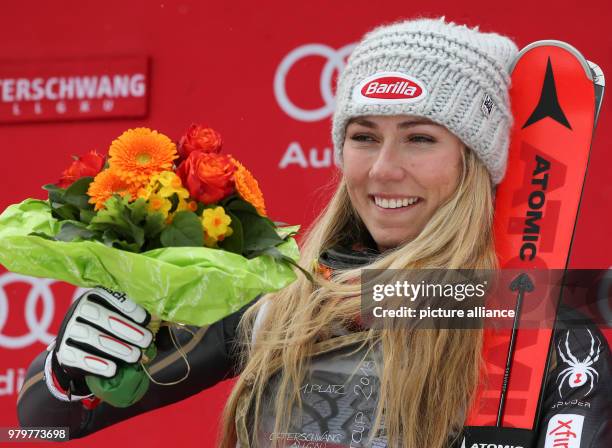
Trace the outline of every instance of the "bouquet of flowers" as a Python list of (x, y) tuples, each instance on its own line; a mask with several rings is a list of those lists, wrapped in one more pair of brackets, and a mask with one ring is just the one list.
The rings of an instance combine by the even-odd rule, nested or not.
[[(153, 319), (148, 325), (155, 335), (162, 320), (180, 324), (206, 325), (215, 322), (239, 309), (259, 294), (281, 289), (294, 280), (299, 252), (293, 237), (300, 226), (283, 227), (267, 218), (263, 196), (254, 177), (237, 159), (221, 153), (223, 139), (214, 129), (192, 125), (177, 145), (165, 135), (147, 128), (130, 129), (113, 141), (106, 156), (93, 151), (75, 159), (63, 173), (58, 183), (43, 186), (48, 192), (48, 200), (27, 199), (6, 209), (0, 216), (0, 261), (8, 270), (27, 275), (58, 279), (83, 287), (99, 286), (123, 292), (151, 313)], [(86, 375), (87, 385), (97, 397), (117, 407), (129, 406), (141, 398), (149, 387), (150, 376), (143, 366), (155, 357), (156, 347), (152, 343), (139, 365), (123, 365), (112, 379)]]
[(294, 280), (299, 252), (294, 238), (299, 226), (283, 227), (267, 218), (263, 196), (255, 178), (240, 162), (230, 155), (222, 154), (222, 139), (217, 131), (193, 124), (177, 144), (163, 134), (147, 128), (129, 129), (113, 141), (106, 156), (93, 151), (75, 159), (63, 173), (58, 183), (44, 186), (48, 193), (48, 201), (29, 199), (8, 207), (0, 216), (0, 261), (8, 270), (27, 275), (58, 279), (83, 287), (101, 286), (126, 293), (135, 301), (161, 320), (201, 326), (212, 323), (239, 309), (259, 294), (281, 289)]

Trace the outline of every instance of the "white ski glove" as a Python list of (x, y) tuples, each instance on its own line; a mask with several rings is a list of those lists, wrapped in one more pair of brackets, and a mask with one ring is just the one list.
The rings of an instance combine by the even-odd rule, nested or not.
[(85, 293), (75, 301), (68, 311), (61, 326), (53, 349), (49, 355), (47, 363), (52, 375), (47, 372), (47, 384), (54, 395), (60, 399), (71, 398), (63, 391), (68, 391), (77, 398), (91, 393), (85, 382), (85, 375), (91, 374), (103, 377), (110, 378), (116, 374), (118, 365), (122, 363), (134, 364), (140, 360), (143, 350), (151, 344), (154, 335), (145, 326), (150, 320), (150, 314), (143, 308), (128, 298), (126, 294), (112, 291), (99, 287)]

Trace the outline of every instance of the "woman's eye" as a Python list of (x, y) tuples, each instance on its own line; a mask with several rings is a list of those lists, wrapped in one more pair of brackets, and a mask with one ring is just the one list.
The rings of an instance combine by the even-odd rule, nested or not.
[(409, 141), (419, 143), (431, 143), (435, 142), (434, 138), (431, 137), (426, 135), (414, 135), (409, 137)]
[(373, 137), (369, 135), (363, 134), (356, 134), (352, 136), (351, 135), (351, 139), (355, 141), (362, 142), (367, 142), (374, 141)]

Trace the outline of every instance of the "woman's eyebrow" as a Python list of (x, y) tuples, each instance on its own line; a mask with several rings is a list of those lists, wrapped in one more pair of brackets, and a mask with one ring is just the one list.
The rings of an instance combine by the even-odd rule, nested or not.
[[(398, 123), (397, 126), (399, 129), (403, 129), (418, 125), (438, 125), (438, 124), (428, 119), (424, 118), (416, 118)], [(354, 123), (368, 128), (375, 129), (379, 127), (375, 122), (365, 119), (362, 118), (358, 119), (350, 120), (349, 124)]]

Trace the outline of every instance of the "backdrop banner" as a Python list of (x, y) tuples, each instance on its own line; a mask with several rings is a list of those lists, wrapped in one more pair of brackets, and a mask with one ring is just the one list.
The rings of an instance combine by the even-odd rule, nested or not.
[[(335, 165), (331, 141), (331, 117), (334, 106), (335, 82), (357, 40), (375, 25), (418, 16), (444, 16), (450, 20), (511, 36), (521, 48), (536, 40), (553, 39), (567, 41), (612, 78), (612, 35), (608, 32), (612, 11), (604, 0), (565, 5), (553, 1), (493, 3), (479, 0), (409, 3), (393, 0), (382, 4), (365, 0), (289, 2), (203, 2), (194, 0), (147, 2), (108, 1), (97, 4), (71, 1), (49, 2), (26, 0), (3, 5), (0, 38), (0, 144), (2, 151), (0, 209), (29, 197), (46, 199), (42, 185), (56, 182), (75, 156), (94, 149), (105, 153), (113, 140), (128, 128), (151, 127), (177, 141), (193, 122), (216, 128), (224, 138), (224, 152), (240, 159), (259, 180), (270, 218), (306, 229), (331, 194), (340, 175)], [(66, 283), (14, 274), (0, 268), (0, 428), (17, 426), (16, 401), (29, 362), (52, 341), (67, 309), (83, 290)], [(107, 447), (133, 440), (146, 447), (212, 447), (216, 439), (220, 413), (233, 382), (229, 380), (182, 402), (121, 423), (82, 440), (69, 441), (67, 446)], [(612, 136), (609, 108), (604, 100), (592, 149), (568, 267), (579, 269), (609, 269), (612, 264), (612, 240), (609, 233), (612, 204), (612, 186), (609, 180), (612, 152), (607, 148)], [(601, 282), (598, 294), (610, 296), (612, 277)]]

